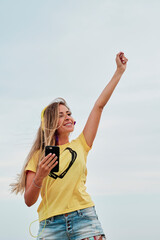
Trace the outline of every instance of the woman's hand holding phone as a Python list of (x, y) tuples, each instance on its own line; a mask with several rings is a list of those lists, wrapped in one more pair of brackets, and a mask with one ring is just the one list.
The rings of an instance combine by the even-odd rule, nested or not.
[(43, 180), (58, 163), (56, 155), (51, 153), (44, 157), (40, 163), (39, 162), (38, 168), (36, 173), (31, 171), (28, 171), (26, 180), (25, 195), (24, 193), (25, 202), (27, 206), (32, 206), (37, 200), (39, 195)]
[(46, 156), (44, 158), (39, 164), (38, 169), (36, 174), (36, 178), (43, 180), (50, 172), (58, 163), (56, 160), (57, 160), (57, 156), (54, 154), (51, 153)]

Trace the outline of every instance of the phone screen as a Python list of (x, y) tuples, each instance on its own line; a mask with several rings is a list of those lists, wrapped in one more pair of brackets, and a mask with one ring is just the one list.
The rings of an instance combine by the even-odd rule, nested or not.
[(59, 157), (60, 153), (59, 148), (58, 146), (46, 146), (45, 149), (45, 156), (46, 156), (50, 153), (54, 154), (53, 153), (57, 156), (57, 160), (55, 161), (58, 161), (58, 164), (51, 170), (51, 174), (53, 172), (58, 172), (59, 171)]

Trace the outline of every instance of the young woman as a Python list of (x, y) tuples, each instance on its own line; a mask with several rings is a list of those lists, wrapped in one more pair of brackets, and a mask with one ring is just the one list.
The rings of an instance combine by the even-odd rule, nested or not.
[[(90, 196), (86, 191), (85, 185), (87, 172), (86, 165), (86, 160), (88, 153), (91, 148), (96, 135), (102, 112), (104, 107), (110, 98), (114, 90), (126, 68), (128, 59), (123, 55), (125, 54), (121, 52), (117, 54), (116, 59), (117, 69), (111, 80), (105, 88), (95, 103), (84, 128), (81, 134), (74, 140), (69, 142), (69, 134), (74, 131), (75, 122), (70, 110), (64, 99), (61, 98), (57, 99), (43, 110), (41, 116), (41, 124), (37, 134), (37, 137), (28, 156), (24, 167), (17, 183), (12, 185), (12, 190), (16, 192), (16, 193), (25, 191), (24, 196), (25, 202), (27, 206), (32, 206), (37, 200), (41, 191), (42, 200), (38, 208), (39, 219), (40, 225), (37, 240), (80, 240), (84, 239), (89, 240), (93, 239), (98, 240), (106, 239), (100, 223), (97, 216), (94, 204)], [(45, 157), (45, 145), (57, 145), (60, 149), (60, 159), (59, 172), (51, 174), (50, 172), (57, 164), (57, 156), (54, 154), (49, 154)]]

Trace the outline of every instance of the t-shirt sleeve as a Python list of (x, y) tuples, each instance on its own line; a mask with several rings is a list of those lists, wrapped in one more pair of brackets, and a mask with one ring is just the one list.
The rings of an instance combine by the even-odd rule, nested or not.
[(25, 171), (29, 171), (36, 172), (37, 171), (37, 167), (39, 158), (38, 154), (39, 156), (38, 152), (35, 152), (32, 157), (29, 161), (25, 169)]
[(80, 140), (86, 152), (89, 152), (90, 151), (92, 147), (88, 146), (88, 145), (84, 136), (83, 132), (82, 132), (79, 137)]

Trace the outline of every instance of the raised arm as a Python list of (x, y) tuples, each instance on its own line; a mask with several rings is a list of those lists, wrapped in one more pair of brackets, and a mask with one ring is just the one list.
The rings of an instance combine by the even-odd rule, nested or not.
[(120, 79), (124, 72), (125, 71), (128, 59), (123, 55), (125, 54), (121, 52), (116, 55), (116, 60), (117, 68), (112, 78), (100, 95), (95, 103), (95, 104), (90, 114), (86, 124), (83, 131), (84, 136), (88, 145), (91, 146), (92, 146), (94, 140), (97, 132), (101, 116), (104, 106), (106, 105), (112, 94)]

